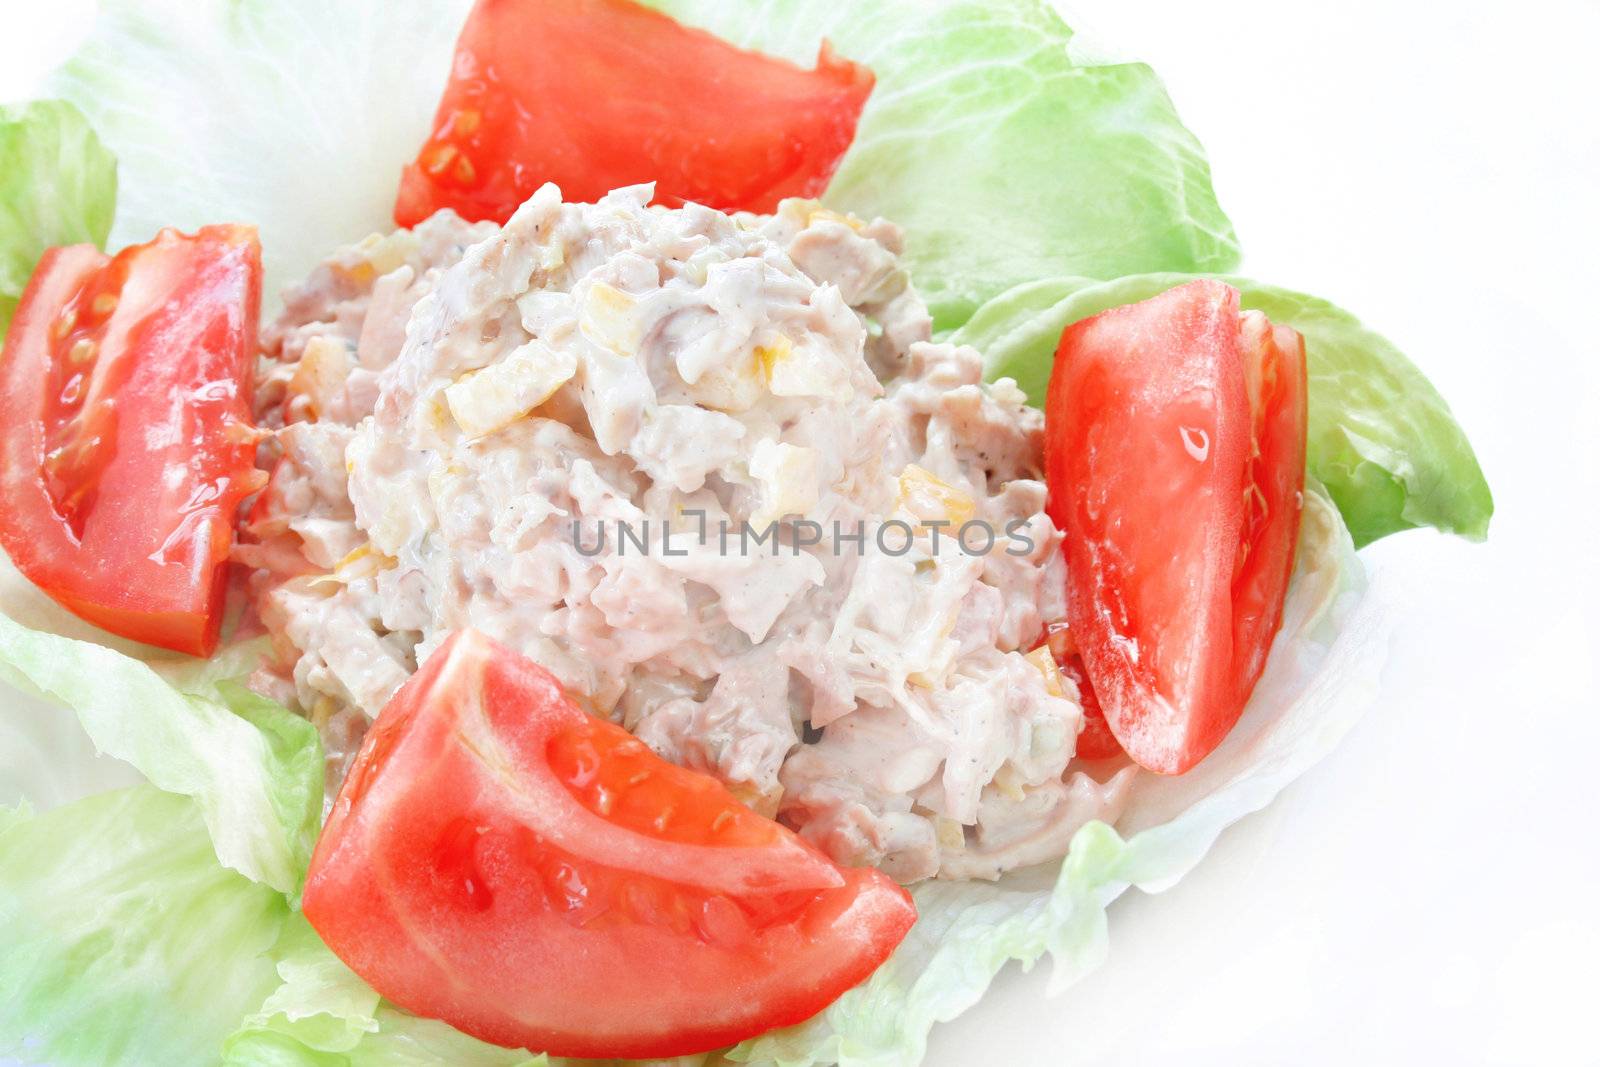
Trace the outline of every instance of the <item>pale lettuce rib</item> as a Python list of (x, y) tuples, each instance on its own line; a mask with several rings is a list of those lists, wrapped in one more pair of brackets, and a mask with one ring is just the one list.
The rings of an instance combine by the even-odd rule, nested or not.
[(233, 682), (209, 680), (203, 672), (190, 672), (195, 692), (180, 690), (145, 662), (97, 644), (24, 627), (0, 613), (0, 681), (73, 710), (98, 751), (127, 762), (162, 789), (196, 799), (221, 864), (286, 894), (297, 894), (320, 822), (323, 774), (320, 743), (312, 724)]
[(144, 785), (97, 795), (34, 817), (20, 809), (0, 809), (0, 1062), (10, 1058), (62, 1067), (195, 1067), (216, 1062), (221, 1040), (274, 986), (271, 951), (290, 909), (282, 894), (221, 866), (211, 847), (199, 807), (193, 800)]

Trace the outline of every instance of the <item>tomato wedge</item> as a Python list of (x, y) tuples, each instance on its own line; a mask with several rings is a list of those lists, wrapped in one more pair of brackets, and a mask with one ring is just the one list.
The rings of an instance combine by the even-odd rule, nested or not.
[(260, 249), (253, 227), (213, 225), (191, 236), (165, 229), (152, 241), (109, 257), (88, 244), (53, 249), (43, 256), (21, 300), (0, 361), (0, 544), (21, 572), (70, 611), (118, 635), (183, 652), (206, 656), (216, 647), (226, 585), (225, 570), (238, 504), (263, 481), (255, 467), (251, 402), (261, 287)]
[(545, 182), (555, 182), (570, 201), (593, 201), (616, 187), (654, 181), (659, 199), (692, 201), (725, 210), (772, 211), (782, 197), (820, 195), (851, 142), (874, 79), (867, 69), (835, 56), (824, 43), (814, 71), (736, 46), (629, 0), (478, 0), (464, 26), (432, 134), (403, 176), (395, 211), (397, 225), (412, 226), (444, 207), (472, 220), (504, 221)]
[(710, 1049), (809, 1017), (872, 972), (898, 944), (916, 917), (909, 894), (875, 869), (840, 869), (789, 831), (742, 806), (716, 779), (666, 763), (621, 728), (583, 713), (545, 670), (474, 631), (452, 635), (384, 708), (350, 770), (313, 857), (303, 899), (304, 914), (334, 952), (388, 999), (491, 1042), (576, 1057), (662, 1058)]
[(1213, 750), (1233, 726), (1264, 667), (1293, 566), (1305, 470), (1306, 398), (1305, 351), (1300, 335), (1253, 312), (1240, 315), (1238, 291), (1220, 282), (1201, 280), (1072, 325), (1061, 338), (1047, 396), (1045, 462), (1050, 491), (1049, 513), (1065, 535), (1069, 628), (1114, 739), (1142, 766), (1163, 773), (1182, 773)]

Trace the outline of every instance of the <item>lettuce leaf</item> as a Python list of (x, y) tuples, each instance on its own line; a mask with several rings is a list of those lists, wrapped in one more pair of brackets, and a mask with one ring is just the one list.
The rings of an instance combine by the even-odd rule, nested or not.
[(242, 1030), (226, 1041), (224, 1067), (729, 1067), (729, 1061), (719, 1053), (691, 1055), (664, 1060), (634, 1061), (564, 1059), (497, 1047), (470, 1037), (441, 1022), (411, 1015), (384, 1003), (373, 1014), (378, 1028), (354, 1046), (343, 1052), (329, 1051), (313, 1040), (298, 1039), (282, 1027), (282, 1017), (273, 1020), (273, 1026)]
[[(810, 63), (822, 38), (873, 68), (879, 80), (854, 144), (824, 198), (837, 207), (893, 219), (908, 229), (907, 262), (942, 328), (958, 326), (980, 303), (1020, 282), (1060, 274), (1111, 276), (1147, 270), (1231, 270), (1239, 259), (1233, 230), (1216, 202), (1205, 157), (1149, 66), (1101, 63), (1082, 53), (1071, 30), (1040, 0), (867, 0), (846, 4), (823, 0), (660, 0), (656, 6), (735, 41)], [(160, 226), (235, 221), (257, 224), (262, 234), (269, 298), (337, 244), (388, 228), (401, 167), (424, 141), (470, 0), (423, 0), (399, 5), (370, 0), (105, 0), (90, 39), (48, 85), (87, 113), (122, 163), (123, 199), (114, 234), (117, 242), (144, 241)]]
[(201, 810), (194, 801), (144, 785), (94, 796), (34, 817), (22, 809), (0, 809), (0, 1022), (0, 1056), (64, 1067), (109, 1067), (113, 1065), (202, 1065), (216, 1062), (221, 1041), (274, 986), (271, 951), (290, 909), (282, 894), (221, 867), (209, 843)]
[[(523, 1050), (506, 1049), (474, 1039), (441, 1022), (411, 1015), (384, 1003), (373, 1011), (373, 1031), (342, 1051), (334, 1051), (303, 1023), (298, 1029), (289, 1025), (284, 1015), (273, 1016), (267, 1024), (248, 1027), (226, 1039), (224, 1067), (446, 1067), (577, 1067), (602, 1067), (603, 1061), (555, 1060)], [(327, 1014), (313, 1017), (331, 1028), (338, 1024)]]
[[(1493, 509), (1492, 495), (1471, 446), (1442, 397), (1417, 367), (1389, 341), (1364, 326), (1356, 317), (1325, 300), (1231, 275), (1220, 277), (1240, 290), (1243, 308), (1264, 311), (1274, 322), (1294, 327), (1306, 337), (1309, 378), (1308, 467), (1338, 505), (1358, 547), (1400, 530), (1425, 526), (1479, 540), (1486, 536)], [(1016, 287), (984, 305), (950, 340), (975, 346), (983, 353), (989, 377), (1014, 377), (1034, 403), (1042, 403), (1058, 339), (1066, 326), (1112, 307), (1143, 300), (1191, 278), (1189, 274), (1145, 274), (1104, 282), (1074, 277), (1048, 279)]]
[(117, 192), (116, 160), (100, 142), (84, 115), (74, 106), (62, 100), (41, 100), (18, 106), (0, 106), (0, 342), (4, 338), (15, 308), (39, 257), (51, 246), (88, 242), (103, 247), (112, 222)]
[(218, 222), (256, 223), (262, 235), (268, 312), (282, 286), (300, 279), (334, 246), (393, 228), (391, 212), (401, 170), (424, 141), (449, 69), (454, 41), (472, 0), (340, 0), (104, 0), (90, 37), (46, 87), (81, 107), (121, 162), (122, 198), (112, 236), (115, 244), (146, 242), (163, 225), (187, 229)]
[(215, 680), (208, 671), (177, 671), (172, 679), (193, 689), (187, 692), (147, 663), (99, 645), (25, 627), (0, 614), (0, 681), (73, 709), (96, 749), (132, 765), (158, 787), (196, 799), (220, 861), (249, 878), (290, 895), (298, 892), (320, 822), (323, 773), (320, 743), (312, 723), (232, 682)]
[[(608, 1061), (555, 1059), (521, 1050), (510, 1050), (478, 1041), (438, 1021), (411, 1015), (386, 1003), (327, 948), (301, 916), (290, 919), (275, 954), (282, 983), (224, 1044), (225, 1067), (440, 1067), (603, 1067)], [(711, 1067), (724, 1061), (714, 1056), (692, 1056), (650, 1063), (655, 1067)]]
[(842, 54), (870, 66), (878, 79), (853, 143), (823, 198), (832, 206), (870, 218), (881, 215), (906, 228), (906, 262), (940, 329), (957, 327), (983, 302), (1022, 282), (1066, 274), (1111, 277), (1144, 270), (1224, 271), (1236, 268), (1240, 254), (1231, 224), (1216, 200), (1204, 151), (1180, 120), (1156, 73), (1144, 63), (1104, 63), (1087, 53), (1050, 5), (1032, 0), (761, 0), (649, 0), (653, 6), (740, 44), (811, 64), (823, 38)]
[[(301, 1045), (311, 1057), (318, 1053), (343, 1053), (354, 1049), (365, 1035), (377, 1032), (380, 996), (327, 949), (304, 917), (297, 915), (287, 924), (275, 953), (280, 984), (227, 1042), (226, 1061), (231, 1065), (270, 1063), (283, 1059), (294, 1045)], [(262, 1049), (272, 1054), (263, 1058)]]

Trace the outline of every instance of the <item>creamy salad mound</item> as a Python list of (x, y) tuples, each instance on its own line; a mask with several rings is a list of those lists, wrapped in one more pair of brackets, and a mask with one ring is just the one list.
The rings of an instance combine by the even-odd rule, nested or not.
[(716, 775), (755, 808), (778, 817), (842, 864), (875, 864), (899, 880), (986, 877), (1061, 856), (1084, 821), (1118, 815), (1131, 769), (1091, 776), (1072, 761), (1082, 716), (1075, 688), (1038, 645), (1045, 623), (1064, 618), (1062, 558), (1039, 469), (1043, 418), (1009, 380), (984, 385), (977, 351), (930, 341), (930, 318), (899, 264), (900, 230), (790, 199), (771, 217), (650, 206), (651, 186), (620, 189), (595, 204), (567, 203), (547, 184), (503, 228), (439, 213), (417, 227), (341, 249), (287, 296), (286, 311), (267, 331), (257, 404), (261, 425), (275, 429), (271, 482), (254, 507), (239, 558), (251, 568), (254, 603), (275, 644), (274, 669), (257, 681), (310, 715), (325, 737), (333, 791), (369, 723), (428, 653), (454, 631), (472, 626), (532, 657), (593, 712), (621, 723), (669, 760)]

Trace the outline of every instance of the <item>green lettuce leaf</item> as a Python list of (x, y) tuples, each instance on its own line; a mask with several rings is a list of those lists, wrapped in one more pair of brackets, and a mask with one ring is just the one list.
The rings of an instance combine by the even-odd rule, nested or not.
[(112, 223), (117, 193), (116, 159), (102, 145), (82, 113), (71, 104), (60, 100), (42, 100), (19, 106), (0, 106), (0, 341), (4, 338), (15, 308), (39, 257), (50, 247), (85, 242), (103, 246)]
[(59, 1067), (165, 1066), (199, 1067), (217, 1062), (221, 1041), (273, 988), (275, 977), (270, 952), (290, 911), (283, 895), (221, 866), (211, 848), (200, 809), (194, 801), (144, 785), (94, 796), (34, 817), (22, 809), (0, 809), (0, 1018), (0, 1056)]
[[(343, 1051), (332, 1051), (305, 1022), (298, 1028), (288, 1025), (284, 1016), (273, 1017), (267, 1025), (248, 1026), (226, 1040), (224, 1067), (446, 1067), (560, 1067), (564, 1064), (585, 1067), (602, 1067), (601, 1062), (554, 1060), (522, 1050), (509, 1050), (474, 1039), (439, 1021), (411, 1015), (384, 1004), (373, 1011), (374, 1030)], [(333, 1027), (332, 1017), (324, 1015), (308, 1021)]]
[[(1111, 276), (1146, 270), (1231, 270), (1239, 255), (1230, 223), (1217, 204), (1203, 150), (1181, 123), (1157, 76), (1142, 63), (1101, 63), (1083, 53), (1071, 30), (1041, 0), (770, 0), (735, 4), (712, 0), (660, 0), (657, 6), (736, 41), (811, 63), (822, 38), (873, 69), (879, 80), (853, 145), (825, 198), (836, 207), (893, 219), (908, 229), (907, 261), (941, 328), (958, 326), (980, 303), (1022, 281), (1061, 274)], [(146, 241), (158, 227), (238, 220), (261, 227), (269, 296), (302, 275), (333, 246), (388, 228), (400, 170), (424, 141), (469, 0), (421, 0), (405, 4), (310, 0), (106, 0), (89, 40), (48, 85), (87, 113), (122, 163), (123, 198), (114, 237), (119, 242)]]
[(907, 230), (906, 262), (940, 329), (957, 327), (984, 301), (1031, 279), (1068, 274), (1109, 277), (1141, 271), (1226, 271), (1237, 267), (1239, 255), (1231, 224), (1217, 203), (1203, 149), (1181, 122), (1157, 75), (1144, 63), (1103, 63), (1079, 48), (1073, 32), (1047, 4), (1036, 0), (775, 0), (650, 0), (653, 6), (740, 44), (811, 64), (823, 38), (845, 56), (868, 65), (878, 79), (853, 143), (823, 199), (836, 208), (891, 219)]
[(298, 892), (320, 822), (323, 772), (320, 742), (311, 723), (233, 682), (216, 680), (208, 670), (177, 670), (170, 681), (149, 664), (100, 645), (23, 627), (0, 613), (0, 681), (72, 709), (98, 750), (132, 765), (159, 788), (195, 798), (222, 864), (286, 894)]
[[(1493, 509), (1491, 493), (1468, 440), (1439, 393), (1403, 352), (1350, 314), (1325, 300), (1231, 275), (1220, 276), (1240, 290), (1243, 308), (1263, 311), (1276, 323), (1292, 326), (1306, 338), (1309, 377), (1308, 467), (1337, 503), (1358, 547), (1396, 531), (1429, 526), (1477, 540), (1485, 537)], [(1189, 274), (1146, 274), (1102, 282), (1071, 276), (1020, 285), (984, 305), (951, 339), (982, 351), (989, 377), (1013, 377), (1035, 403), (1042, 403), (1060, 333), (1066, 326), (1107, 309), (1142, 300), (1193, 278)]]
[[(510, 1050), (478, 1041), (438, 1021), (413, 1016), (381, 1001), (379, 995), (335, 957), (301, 916), (290, 918), (275, 954), (282, 983), (224, 1044), (225, 1067), (540, 1067), (604, 1067), (609, 1061), (555, 1059), (521, 1050)], [(655, 1061), (639, 1067), (710, 1067), (724, 1062), (719, 1057), (702, 1055)]]
[[(275, 953), (280, 984), (227, 1043), (227, 1062), (240, 1065), (275, 1062), (296, 1044), (303, 1046), (308, 1054), (350, 1052), (367, 1035), (378, 1031), (379, 995), (330, 951), (303, 917), (298, 915), (288, 923)], [(268, 1050), (273, 1055), (263, 1058), (258, 1051)]]

